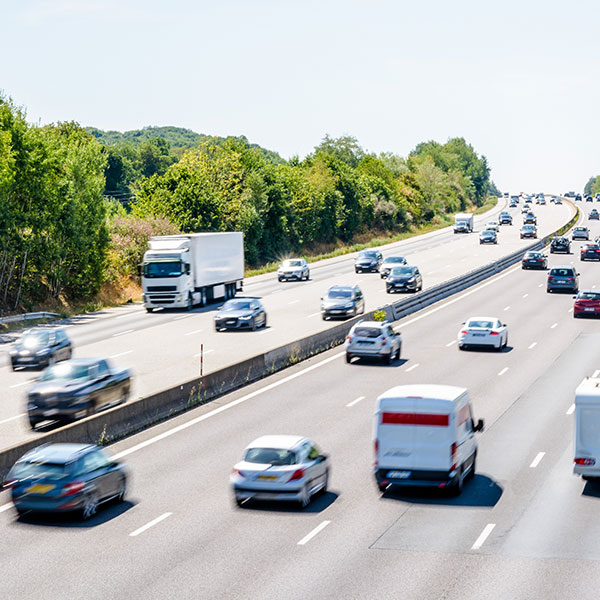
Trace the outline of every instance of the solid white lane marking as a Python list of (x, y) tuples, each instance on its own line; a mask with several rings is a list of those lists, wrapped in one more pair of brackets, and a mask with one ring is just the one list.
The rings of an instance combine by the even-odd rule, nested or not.
[(600, 374), (600, 369), (597, 370), (593, 372), (595, 373), (592, 374), (592, 378), (597, 378)]
[(301, 302), (299, 301), (301, 300), (298, 299), (288, 302), (288, 305), (292, 305)]
[(130, 329), (117, 333), (113, 334), (113, 337), (115, 337), (127, 334), (136, 331), (132, 329)]
[(549, 328), (554, 329), (556, 326), (557, 328), (558, 323), (555, 323)]
[(132, 350), (128, 350), (130, 351), (125, 351), (111, 356), (108, 358), (114, 359), (122, 356), (127, 355), (133, 352)]
[(575, 404), (571, 404), (571, 405), (567, 411), (566, 412), (567, 415), (570, 415), (574, 413), (575, 409)]
[(509, 367), (504, 367), (498, 374), (498, 376), (501, 376), (505, 374), (509, 369)]
[(12, 508), (13, 505), (10, 503), (2, 506), (0, 506), (0, 513), (4, 512)]
[(259, 332), (259, 335), (263, 335), (270, 332), (274, 331), (274, 329), (273, 328), (270, 328), (266, 329), (262, 330), (264, 331)]
[(10, 390), (11, 389), (17, 388), (31, 383), (35, 380), (31, 379), (33, 380), (28, 380), (20, 383), (9, 386)]
[(188, 318), (192, 315), (181, 315), (183, 316), (178, 316), (173, 319), (174, 320), (179, 320)]
[(209, 412), (177, 426), (151, 438), (135, 445), (114, 455), (113, 458), (117, 460), (140, 450), (163, 439), (165, 439), (177, 433), (215, 416), (249, 400), (255, 397), (265, 393), (327, 364), (345, 355), (345, 351), (336, 354), (322, 361), (266, 386), (219, 407)]
[(495, 527), (495, 523), (490, 523), (484, 528), (482, 532), (473, 545), (471, 549), (476, 550), (480, 549), (492, 531)]
[[(215, 349), (208, 349), (203, 352), (204, 355), (208, 354), (215, 351), (213, 350)], [(202, 354), (203, 353), (199, 353), (194, 355), (194, 358), (200, 357)]]
[(510, 306), (506, 306), (504, 309), (504, 311), (506, 311), (510, 309), (511, 308)]
[(352, 401), (347, 404), (346, 403), (346, 407), (351, 407), (353, 406), (364, 399), (365, 399), (365, 396), (361, 396)]
[(0, 421), (0, 424), (6, 423), (10, 421), (15, 420), (22, 417), (26, 416), (26, 413), (22, 413), (15, 416)]
[(297, 543), (297, 545), (304, 545), (306, 544), (319, 533), (328, 525), (329, 525), (331, 521), (325, 520)]
[(130, 537), (134, 537), (140, 534), (172, 515), (172, 512), (167, 512), (153, 520), (136, 530), (129, 534)]
[(545, 454), (545, 452), (539, 452), (534, 459), (530, 465), (530, 468), (536, 468), (539, 464), (543, 458)]
[(528, 348), (529, 349), (533, 349), (537, 344), (537, 342), (533, 342)]
[(183, 335), (188, 336), (194, 335), (200, 333), (204, 331), (203, 329), (198, 329), (200, 330), (196, 330), (189, 332), (188, 332)]
[(445, 347), (450, 347), (458, 342), (456, 341), (458, 340), (453, 340), (445, 345), (447, 346)]
[(529, 294), (527, 293), (523, 295), (522, 298), (527, 298)]
[(309, 317), (306, 318), (310, 318), (321, 315), (321, 312), (315, 312), (317, 313), (313, 313), (307, 316)]
[(117, 319), (121, 319), (129, 317), (136, 313), (129, 313), (121, 315), (120, 315), (114, 318)]
[(409, 372), (417, 368), (420, 365), (417, 363), (406, 369), (406, 372)]

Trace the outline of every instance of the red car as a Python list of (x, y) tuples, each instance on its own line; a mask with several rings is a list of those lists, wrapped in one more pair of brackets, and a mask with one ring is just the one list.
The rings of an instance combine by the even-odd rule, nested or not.
[(592, 290), (582, 290), (574, 297), (575, 303), (574, 301), (573, 314), (574, 318), (578, 318), (584, 315), (596, 315), (600, 314), (600, 292)]

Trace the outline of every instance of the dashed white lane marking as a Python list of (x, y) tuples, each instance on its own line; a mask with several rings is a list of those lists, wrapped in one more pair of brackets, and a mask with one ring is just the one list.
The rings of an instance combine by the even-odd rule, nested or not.
[(288, 302), (288, 305), (292, 305), (301, 302), (299, 301), (301, 300), (298, 299)]
[(204, 331), (203, 329), (198, 329), (200, 330), (196, 330), (189, 332), (188, 332), (183, 335), (188, 336), (194, 335), (200, 333)]
[(365, 399), (365, 396), (361, 396), (352, 401), (347, 404), (346, 403), (346, 407), (351, 407), (353, 406), (364, 399)]
[(445, 345), (447, 346), (445, 347), (450, 347), (458, 342), (456, 341), (458, 340), (453, 340)]
[[(215, 349), (208, 349), (203, 352), (204, 355), (208, 354), (215, 351), (213, 350)], [(194, 358), (197, 358), (201, 356), (202, 354), (203, 353), (199, 353), (194, 355)]]
[(406, 372), (409, 372), (417, 368), (420, 365), (417, 363), (406, 369)]
[(522, 298), (527, 298), (529, 294), (527, 293), (523, 295)]
[(321, 315), (321, 312), (315, 312), (317, 313), (313, 313), (307, 316), (309, 317), (306, 318), (310, 318)]
[(112, 338), (113, 337), (116, 337), (134, 332), (136, 330), (130, 329), (128, 330), (127, 330), (113, 334)]
[(566, 412), (567, 415), (570, 415), (574, 413), (575, 409), (575, 404), (571, 404), (571, 405), (567, 411)]
[(541, 283), (537, 286), (541, 288), (543, 285), (543, 283)]
[(539, 452), (534, 459), (530, 465), (530, 468), (536, 468), (539, 464), (543, 458), (545, 454), (545, 452)]
[(568, 310), (568, 314), (569, 313), (573, 312), (573, 308), (571, 308)]
[(188, 318), (192, 315), (182, 315), (174, 318), (173, 320), (179, 320)]
[(12, 508), (13, 505), (9, 503), (10, 504), (7, 504), (0, 506), (0, 513), (4, 512)]
[(556, 326), (557, 328), (558, 323), (555, 323), (549, 328), (554, 329)]
[(153, 520), (136, 530), (129, 534), (130, 537), (134, 537), (140, 534), (162, 521), (172, 515), (172, 512), (167, 512)]
[(263, 331), (259, 332), (258, 336), (259, 335), (263, 335), (270, 332), (274, 331), (274, 329), (272, 328), (266, 328), (268, 329), (263, 329)]
[(129, 317), (133, 315), (138, 313), (128, 313), (126, 314), (120, 315), (114, 318), (117, 319), (121, 319)]
[(504, 367), (498, 374), (498, 376), (501, 376), (505, 374), (509, 369), (509, 367)]
[(506, 311), (510, 309), (511, 308), (510, 306), (506, 306), (504, 309), (504, 311)]
[(592, 378), (597, 378), (600, 374), (600, 369), (597, 370), (593, 372), (595, 373), (592, 374)]
[(593, 286), (592, 284), (592, 289), (596, 288), (596, 287), (595, 283)]
[(33, 380), (28, 380), (20, 383), (9, 386), (10, 390), (11, 389), (17, 388), (31, 383), (35, 380), (31, 379)]
[(529, 349), (533, 349), (537, 344), (537, 342), (532, 342), (528, 348)]
[(471, 549), (476, 550), (480, 549), (484, 543), (495, 527), (495, 523), (491, 523), (486, 525), (482, 532), (473, 545)]
[(297, 543), (297, 545), (304, 545), (306, 544), (317, 535), (326, 527), (330, 524), (331, 521), (325, 520), (320, 524), (316, 527), (308, 534)]
[(128, 350), (130, 351), (126, 351), (110, 356), (109, 358), (113, 359), (127, 355), (133, 352), (132, 350)]
[(17, 415), (0, 421), (0, 424), (6, 423), (19, 418), (26, 416), (26, 413), (22, 413)]

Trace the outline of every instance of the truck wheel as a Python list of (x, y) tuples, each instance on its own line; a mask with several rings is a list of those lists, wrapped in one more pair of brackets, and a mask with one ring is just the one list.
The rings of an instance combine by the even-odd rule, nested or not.
[(187, 311), (191, 311), (193, 308), (193, 302), (191, 294), (189, 294), (187, 299), (186, 308)]
[(154, 308), (150, 307), (146, 307), (146, 311), (149, 313), (152, 313), (154, 310)]

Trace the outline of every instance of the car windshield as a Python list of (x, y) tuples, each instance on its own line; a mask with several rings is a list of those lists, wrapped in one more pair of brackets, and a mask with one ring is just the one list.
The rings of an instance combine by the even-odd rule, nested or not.
[(482, 232), (482, 236), (486, 237), (490, 237), (494, 235), (494, 231), (490, 230), (485, 230)]
[(44, 346), (48, 345), (49, 341), (50, 335), (48, 331), (37, 331), (35, 332), (26, 333), (20, 340), (20, 344), (27, 348), (32, 348)]
[(405, 261), (404, 257), (387, 257), (384, 262), (387, 263), (404, 263)]
[(468, 323), (468, 328), (484, 328), (489, 329), (493, 328), (493, 322), (488, 320), (483, 320), (473, 319), (475, 320), (470, 320)]
[(284, 267), (298, 267), (302, 266), (302, 261), (298, 259), (292, 259), (284, 261), (283, 266)]
[(232, 311), (247, 310), (251, 308), (251, 304), (249, 301), (241, 300), (229, 300), (223, 305), (222, 310), (225, 311)]
[(148, 278), (162, 278), (177, 277), (182, 274), (182, 264), (179, 260), (175, 262), (156, 262), (146, 263), (144, 266), (144, 276)]
[(413, 271), (412, 267), (408, 266), (404, 266), (400, 267), (396, 267), (392, 269), (391, 274), (393, 276), (397, 276), (410, 275), (414, 272)]
[(377, 253), (374, 251), (361, 251), (358, 256), (358, 257), (363, 258), (375, 258), (377, 257)]
[(292, 451), (286, 449), (264, 448), (252, 448), (248, 449), (244, 458), (245, 462), (264, 464), (268, 464), (277, 466), (290, 465), (296, 464), (296, 454)]
[(533, 225), (527, 224), (529, 225), (524, 225), (523, 228), (525, 230), (532, 230), (534, 229)]
[(550, 275), (555, 276), (561, 276), (565, 277), (569, 276), (573, 276), (573, 272), (572, 269), (566, 268), (554, 268), (550, 270)]
[(349, 290), (335, 289), (333, 290), (329, 290), (327, 294), (327, 297), (331, 299), (338, 299), (351, 298), (351, 291)]
[(381, 328), (373, 327), (357, 327), (354, 332), (355, 335), (359, 337), (376, 338), (380, 336), (382, 332)]
[(46, 369), (43, 373), (39, 380), (41, 381), (64, 380), (84, 380), (90, 378), (90, 367), (86, 365), (73, 364), (68, 362), (55, 365)]
[(528, 259), (529, 258), (541, 258), (544, 256), (540, 253), (536, 252), (529, 252), (527, 253), (526, 253), (524, 258)]
[(596, 300), (600, 300), (600, 292), (595, 292), (587, 291), (585, 292), (580, 292), (578, 296), (577, 295), (577, 299)]
[(21, 479), (31, 478), (32, 479), (42, 478), (54, 480), (60, 479), (67, 475), (70, 469), (70, 464), (42, 462), (44, 461), (22, 461), (15, 464), (9, 476), (10, 478)]

